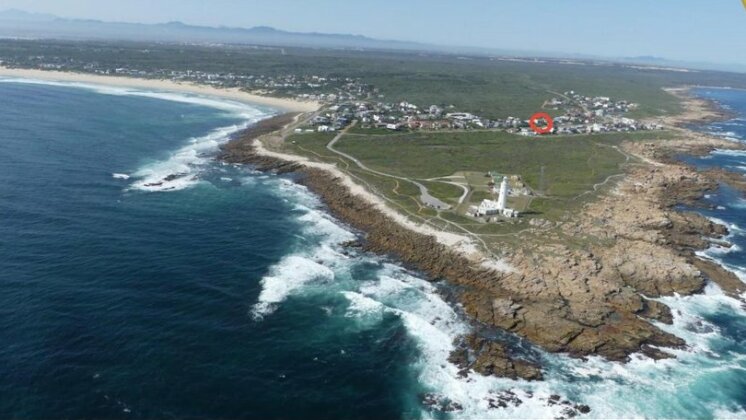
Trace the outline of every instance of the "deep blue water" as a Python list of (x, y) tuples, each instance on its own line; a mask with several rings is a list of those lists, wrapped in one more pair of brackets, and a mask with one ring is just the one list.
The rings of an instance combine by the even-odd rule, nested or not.
[[(401, 390), (408, 345), (401, 324), (391, 319), (380, 328), (349, 335), (332, 322), (319, 322), (326, 316), (318, 304), (299, 303), (258, 322), (250, 314), (262, 288), (260, 281), (289, 251), (317, 241), (313, 233), (299, 235), (303, 228), (296, 200), (284, 198), (273, 179), (260, 179), (246, 170), (212, 164), (198, 172), (202, 181), (189, 188), (168, 192), (147, 192), (129, 188), (135, 181), (113, 178), (112, 173), (131, 174), (173, 160), (173, 152), (220, 127), (242, 122), (239, 117), (223, 111), (197, 105), (136, 96), (107, 95), (66, 87), (0, 83), (0, 366), (0, 418), (117, 417), (239, 417), (252, 416), (321, 417), (396, 416), (407, 411)], [(255, 110), (257, 118), (267, 112)]]
[[(562, 407), (546, 404), (552, 393), (592, 407), (591, 418), (670, 417), (689, 418), (746, 417), (746, 310), (711, 286), (704, 295), (661, 299), (674, 309), (675, 324), (661, 327), (686, 339), (689, 348), (675, 351), (677, 359), (656, 362), (638, 355), (626, 366), (594, 358), (584, 361), (534, 350), (547, 366), (546, 381), (534, 383), (470, 375), (464, 379), (447, 360), (455, 338), (471, 328), (454, 307), (443, 300), (436, 285), (388, 260), (343, 249), (339, 244), (357, 235), (327, 214), (318, 199), (288, 178), (255, 173), (250, 169), (219, 164), (213, 158), (219, 144), (240, 128), (274, 112), (253, 106), (171, 94), (0, 81), (0, 418), (386, 418), (449, 417), (420, 404), (426, 392), (464, 407), (455, 418), (549, 418), (562, 416)], [(709, 198), (718, 208), (707, 214), (730, 224), (736, 249), (707, 252), (741, 274), (746, 266), (743, 199), (726, 187)], [(713, 90), (721, 102), (746, 117), (746, 94)], [(746, 167), (746, 155), (716, 153), (698, 163)], [(488, 399), (509, 389), (524, 402), (499, 409), (489, 408)], [(726, 131), (744, 137), (743, 124), (735, 119)]]
[[(742, 194), (727, 185), (721, 185), (720, 189), (706, 197), (706, 202), (712, 205), (714, 209), (699, 210), (705, 215), (722, 221), (731, 229), (730, 241), (736, 245), (735, 250), (730, 252), (723, 250), (715, 250), (713, 255), (733, 269), (746, 273), (746, 241), (746, 236), (742, 229), (746, 229), (746, 200)], [(746, 91), (726, 89), (709, 89), (703, 88), (695, 91), (697, 95), (714, 101), (734, 114), (732, 119), (717, 122), (696, 128), (701, 131), (738, 142), (746, 143)], [(709, 155), (702, 157), (682, 157), (683, 160), (702, 169), (717, 167), (723, 168), (746, 175), (746, 153), (741, 151), (716, 150)]]

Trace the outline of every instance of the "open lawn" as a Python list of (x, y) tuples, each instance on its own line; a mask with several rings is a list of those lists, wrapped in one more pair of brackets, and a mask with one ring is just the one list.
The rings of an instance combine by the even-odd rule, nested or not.
[(601, 183), (610, 175), (621, 173), (620, 164), (625, 162), (626, 156), (614, 147), (625, 138), (653, 139), (667, 134), (659, 132), (651, 132), (628, 134), (603, 134), (587, 136), (548, 137), (525, 137), (497, 131), (475, 132), (417, 133), (387, 137), (383, 136), (345, 136), (337, 144), (337, 149), (356, 157), (373, 169), (399, 176), (417, 179), (427, 179), (449, 176), (462, 171), (485, 173), (492, 171), (508, 175), (519, 174), (532, 190), (552, 198), (567, 200), (592, 189), (594, 184)]
[[(623, 141), (650, 141), (672, 137), (670, 132), (619, 133), (576, 136), (523, 137), (498, 131), (427, 132), (384, 135), (345, 134), (336, 144), (336, 149), (355, 157), (370, 168), (391, 176), (369, 173), (346, 158), (329, 151), (326, 146), (335, 135), (327, 133), (308, 133), (289, 136), (284, 146), (286, 151), (305, 155), (318, 160), (335, 163), (359, 182), (388, 200), (391, 205), (412, 217), (441, 228), (457, 232), (465, 230), (493, 241), (502, 241), (504, 236), (523, 230), (531, 217), (559, 220), (569, 211), (595, 196), (594, 191), (610, 188), (629, 158), (616, 147)], [(518, 175), (536, 195), (509, 197), (508, 205), (525, 213), (525, 218), (495, 223), (485, 223), (464, 215), (470, 204), (478, 204), (483, 198), (495, 197), (488, 192), (489, 171), (507, 175)], [(417, 187), (406, 178), (425, 184), (431, 194), (452, 205), (453, 210), (437, 212), (421, 204)], [(443, 181), (468, 185), (469, 192), (465, 203), (457, 205), (464, 189)]]

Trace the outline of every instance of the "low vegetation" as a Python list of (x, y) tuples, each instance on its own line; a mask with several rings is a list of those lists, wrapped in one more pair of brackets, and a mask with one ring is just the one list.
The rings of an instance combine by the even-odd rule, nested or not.
[[(438, 226), (452, 230), (464, 229), (478, 234), (498, 234), (516, 231), (533, 217), (555, 220), (593, 196), (595, 191), (613, 184), (614, 176), (622, 173), (622, 167), (630, 158), (616, 147), (623, 141), (653, 141), (671, 136), (671, 132), (649, 132), (574, 136), (524, 137), (497, 131), (466, 132), (460, 131), (444, 133), (414, 133), (383, 135), (344, 134), (334, 148), (355, 157), (368, 167), (392, 177), (374, 175), (359, 168), (356, 164), (325, 148), (334, 135), (326, 133), (311, 133), (292, 135), (286, 144), (286, 151), (302, 154), (318, 160), (334, 163), (414, 217), (420, 217)], [(493, 224), (485, 224), (465, 216), (468, 207), (492, 196), (488, 191), (489, 172), (510, 175), (519, 175), (533, 195), (511, 198), (508, 204), (524, 212), (526, 218)], [(452, 206), (451, 210), (438, 212), (422, 205), (419, 199), (419, 191), (413, 184), (399, 178), (411, 179), (424, 184), (430, 193)], [(464, 190), (453, 183), (468, 185), (469, 193), (465, 203), (457, 204)]]

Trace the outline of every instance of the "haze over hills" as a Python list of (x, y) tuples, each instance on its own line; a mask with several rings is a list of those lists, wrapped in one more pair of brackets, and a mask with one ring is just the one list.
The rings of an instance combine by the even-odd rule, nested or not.
[(97, 20), (61, 18), (51, 14), (28, 12), (16, 9), (0, 11), (0, 38), (49, 38), (75, 40), (115, 40), (138, 41), (243, 44), (272, 46), (414, 51), (441, 53), (488, 55), (504, 55), (522, 57), (568, 58), (592, 60), (607, 60), (663, 67), (678, 67), (746, 72), (746, 66), (721, 64), (674, 61), (659, 57), (598, 57), (559, 51), (529, 51), (498, 48), (485, 48), (462, 46), (446, 46), (406, 41), (376, 39), (361, 35), (312, 32), (290, 32), (266, 26), (258, 26), (250, 28), (197, 26), (176, 21), (156, 24), (148, 24), (121, 22), (109, 22)]
[(60, 18), (54, 15), (30, 13), (15, 9), (0, 12), (0, 36), (26, 38), (96, 39), (104, 40), (115, 39), (137, 41), (188, 42), (245, 43), (275, 46), (293, 46), (312, 47), (423, 50), (437, 48), (437, 46), (409, 42), (380, 40), (366, 37), (362, 35), (288, 32), (265, 26), (246, 28), (195, 26), (176, 21), (157, 24), (148, 24)]

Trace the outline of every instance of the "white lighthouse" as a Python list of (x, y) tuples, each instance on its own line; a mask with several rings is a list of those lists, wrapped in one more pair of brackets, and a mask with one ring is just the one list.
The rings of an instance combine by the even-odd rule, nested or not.
[[(498, 200), (484, 199), (479, 206), (472, 206), (469, 211), (469, 214), (475, 217), (479, 217), (497, 215), (509, 218), (514, 218), (519, 216), (519, 212), (513, 209), (507, 208), (507, 197), (509, 192), (508, 181), (508, 177), (503, 176), (499, 189)], [(492, 187), (496, 184), (494, 181), (497, 176), (493, 174), (493, 180)]]
[(499, 192), (497, 203), (497, 208), (501, 213), (506, 209), (508, 190), (508, 186), (507, 177), (503, 177), (500, 187)]

